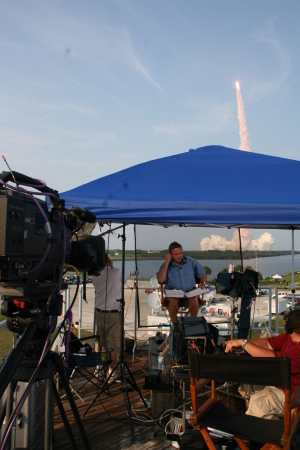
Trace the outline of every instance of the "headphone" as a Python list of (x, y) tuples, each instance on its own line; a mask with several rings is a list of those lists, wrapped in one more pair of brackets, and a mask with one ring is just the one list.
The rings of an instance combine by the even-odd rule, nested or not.
[(293, 327), (291, 323), (290, 324), (290, 319), (292, 315), (294, 315), (297, 311), (299, 314), (299, 310), (294, 310), (284, 316), (285, 322), (286, 320), (285, 326), (285, 330), (289, 333), (287, 334), (292, 334), (295, 329), (296, 332), (300, 332), (300, 323), (296, 326), (298, 327)]

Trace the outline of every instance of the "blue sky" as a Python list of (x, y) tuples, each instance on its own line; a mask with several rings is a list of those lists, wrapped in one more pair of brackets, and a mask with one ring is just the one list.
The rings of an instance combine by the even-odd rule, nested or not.
[[(1, 149), (12, 169), (43, 180), (51, 187), (62, 192), (92, 180), (145, 161), (186, 151), (213, 143), (238, 149), (240, 144), (235, 81), (239, 80), (245, 111), (252, 152), (299, 160), (299, 93), (300, 0), (210, 0), (160, 0), (105, 1), (93, 0), (36, 1), (26, 0), (0, 0), (0, 137)], [(199, 241), (216, 231), (201, 229), (189, 233), (184, 239), (185, 247), (199, 249)], [(271, 232), (275, 240), (273, 249), (290, 248), (290, 232)], [(141, 240), (139, 247), (165, 247), (171, 238), (171, 233), (162, 238), (157, 228), (152, 236), (157, 245)], [(300, 248), (300, 239), (295, 233), (296, 248)], [(261, 231), (252, 231), (253, 238), (260, 237)], [(232, 240), (232, 233), (218, 232)], [(7, 170), (2, 161), (1, 170)]]

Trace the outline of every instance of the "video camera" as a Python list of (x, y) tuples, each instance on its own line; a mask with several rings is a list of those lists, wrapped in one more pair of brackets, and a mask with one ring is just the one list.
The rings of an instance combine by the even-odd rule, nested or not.
[[(59, 291), (67, 288), (62, 279), (65, 264), (73, 266), (79, 271), (88, 272), (89, 275), (99, 275), (105, 265), (105, 240), (100, 236), (85, 235), (85, 228), (92, 230), (94, 226), (88, 225), (96, 222), (96, 216), (91, 212), (79, 207), (72, 207), (69, 211), (65, 207), (65, 202), (59, 198), (58, 192), (47, 187), (44, 182), (26, 176), (17, 172), (1, 172), (0, 181), (0, 294), (4, 300), (1, 307), (1, 313), (7, 317), (7, 325), (10, 330), (19, 333), (24, 330), (29, 319), (41, 309), (46, 309), (46, 315), (60, 316), (62, 311), (62, 297)], [(44, 195), (48, 197), (50, 205), (49, 209), (46, 201), (37, 200), (36, 195)], [(29, 192), (19, 185), (32, 187), (37, 191)], [(8, 181), (13, 181), (16, 186), (9, 186)]]
[(258, 288), (258, 273), (253, 270), (246, 269), (243, 273), (235, 271), (231, 273), (221, 272), (218, 274), (215, 286), (216, 286), (216, 292), (221, 294), (228, 295), (233, 298), (243, 297), (248, 296), (257, 297), (256, 291)]

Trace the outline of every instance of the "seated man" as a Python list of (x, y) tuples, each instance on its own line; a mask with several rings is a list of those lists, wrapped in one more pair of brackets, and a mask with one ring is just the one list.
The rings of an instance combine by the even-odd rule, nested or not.
[[(233, 340), (229, 340), (224, 344), (226, 353), (231, 352), (235, 348), (241, 347), (252, 356), (257, 357), (289, 357), (291, 361), (291, 396), (297, 386), (300, 386), (300, 344), (300, 310), (295, 310), (285, 316), (286, 324), (285, 326), (286, 332), (275, 337), (246, 340), (241, 339)], [(248, 409), (246, 414), (269, 419), (283, 417), (284, 394), (284, 390), (279, 387), (267, 386), (251, 395)]]
[[(165, 261), (160, 268), (157, 274), (157, 279), (159, 283), (164, 284), (166, 289), (174, 289), (186, 291), (192, 291), (197, 285), (196, 279), (200, 279), (200, 287), (203, 287), (206, 279), (206, 274), (205, 270), (197, 261), (190, 257), (183, 256), (182, 247), (178, 242), (172, 242), (169, 247), (169, 251), (165, 257)], [(177, 316), (180, 298), (169, 298), (169, 304), (168, 308), (170, 317), (172, 323), (177, 323)], [(190, 315), (193, 316), (197, 316), (199, 308), (198, 296), (195, 296), (184, 300), (184, 305), (189, 307)]]

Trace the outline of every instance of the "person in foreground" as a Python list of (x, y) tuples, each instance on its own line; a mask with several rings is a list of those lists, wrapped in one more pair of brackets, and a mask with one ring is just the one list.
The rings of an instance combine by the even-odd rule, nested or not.
[[(161, 266), (157, 275), (157, 279), (159, 283), (164, 284), (166, 289), (173, 289), (182, 290), (186, 292), (194, 289), (197, 285), (197, 279), (200, 280), (200, 287), (203, 287), (206, 279), (206, 273), (204, 268), (195, 259), (183, 255), (182, 245), (177, 242), (172, 242), (169, 246), (169, 251), (165, 257), (165, 261)], [(170, 318), (172, 323), (177, 323), (177, 316), (180, 298), (168, 298), (169, 302), (168, 311), (169, 309)], [(190, 316), (197, 316), (199, 308), (199, 304), (198, 297), (196, 296), (184, 300), (183, 305), (189, 307)]]
[[(95, 290), (95, 306), (97, 331), (100, 341), (100, 345), (106, 347), (104, 349), (113, 348), (114, 352), (111, 356), (112, 361), (109, 367), (108, 376), (112, 373), (117, 361), (117, 357), (120, 352), (121, 336), (121, 307), (120, 302), (116, 301), (122, 298), (122, 272), (119, 268), (114, 268), (112, 260), (111, 260), (106, 253), (106, 262), (104, 270), (100, 274), (99, 276), (93, 276), (92, 279)], [(110, 378), (110, 382), (114, 381), (116, 377), (114, 373)], [(128, 283), (126, 277), (124, 279), (124, 284)]]
[[(286, 324), (285, 326), (286, 332), (277, 336), (268, 338), (262, 338), (247, 340), (240, 339), (227, 341), (224, 345), (226, 354), (236, 348), (242, 348), (253, 357), (289, 357), (291, 362), (291, 396), (296, 387), (300, 385), (300, 310), (294, 310), (285, 316)], [(283, 417), (284, 394), (284, 390), (279, 387), (267, 386), (251, 395), (249, 405), (246, 414), (269, 419)]]

